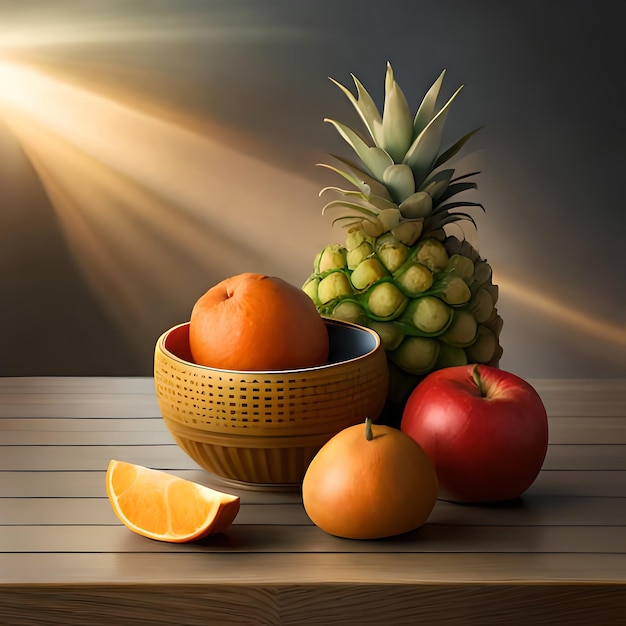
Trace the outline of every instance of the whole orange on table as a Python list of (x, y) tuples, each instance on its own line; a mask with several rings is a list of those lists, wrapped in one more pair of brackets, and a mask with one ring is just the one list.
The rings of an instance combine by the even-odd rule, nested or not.
[(229, 370), (251, 371), (297, 369), (322, 365), (328, 361), (329, 339), (325, 323), (311, 300), (302, 290), (279, 278), (256, 273), (243, 273), (226, 279), (211, 288), (197, 300), (192, 311), (189, 328), (189, 345), (194, 361), (200, 365)]
[(354, 425), (341, 431), (323, 446), (308, 467), (302, 485), (303, 504), (308, 515), (317, 526), (330, 534), (349, 539), (377, 539), (409, 532), (423, 525), (434, 507), (437, 498), (438, 484), (433, 463), (418, 444), (399, 430), (389, 426), (372, 424), (368, 418), (365, 424)]

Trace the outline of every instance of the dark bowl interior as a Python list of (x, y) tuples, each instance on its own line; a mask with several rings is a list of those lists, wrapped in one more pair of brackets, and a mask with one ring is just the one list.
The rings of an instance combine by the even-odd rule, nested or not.
[(341, 362), (351, 360), (367, 354), (373, 351), (377, 346), (379, 342), (376, 336), (370, 331), (353, 326), (346, 326), (328, 321), (326, 323), (329, 336), (329, 363)]
[[(374, 333), (361, 327), (346, 324), (332, 320), (325, 320), (329, 336), (329, 344), (330, 348), (328, 364), (343, 362), (358, 358), (371, 352), (377, 347), (379, 341)], [(166, 336), (164, 342), (165, 349), (177, 358), (194, 364), (189, 345), (189, 322), (173, 328)]]

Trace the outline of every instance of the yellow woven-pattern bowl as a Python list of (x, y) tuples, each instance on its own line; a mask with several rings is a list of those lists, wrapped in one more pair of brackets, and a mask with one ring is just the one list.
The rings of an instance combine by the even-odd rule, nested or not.
[(377, 334), (368, 329), (341, 321), (326, 319), (330, 342), (329, 364), (308, 369), (258, 372), (221, 370), (193, 364), (189, 350), (188, 323), (178, 325), (163, 334), (156, 344), (154, 371), (157, 397), (164, 420), (178, 445), (202, 467), (223, 478), (250, 483), (281, 484), (299, 483), (315, 453), (331, 437), (344, 428), (364, 420), (368, 416), (375, 420), (383, 410), (388, 386), (388, 370), (384, 349)]

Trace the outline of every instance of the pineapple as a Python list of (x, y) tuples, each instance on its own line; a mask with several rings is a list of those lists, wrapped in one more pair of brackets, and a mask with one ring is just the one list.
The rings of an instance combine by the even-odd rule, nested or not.
[(387, 64), (383, 115), (361, 83), (353, 76), (358, 96), (333, 79), (358, 112), (369, 138), (335, 120), (327, 119), (357, 155), (359, 163), (335, 156), (341, 167), (320, 164), (344, 178), (352, 188), (326, 187), (319, 194), (333, 193), (336, 197), (323, 207), (322, 213), (334, 213), (334, 222), (341, 222), (348, 228), (344, 244), (330, 244), (320, 251), (314, 262), (314, 271), (302, 287), (323, 315), (370, 327), (380, 335), (390, 364), (390, 410), (399, 409), (420, 379), (435, 369), (470, 363), (497, 364), (503, 351), (498, 340), (503, 322), (497, 312), (498, 286), (493, 284), (491, 267), (462, 235), (449, 234), (450, 226), (463, 220), (476, 226), (474, 218), (460, 207), (483, 207), (479, 203), (458, 199), (459, 193), (478, 188), (472, 179), (478, 172), (457, 175), (448, 164), (477, 130), (467, 133), (446, 150), (441, 151), (442, 136), (448, 112), (461, 87), (440, 109), (436, 105), (446, 70), (440, 74), (423, 99), (413, 119), (403, 92), (395, 80), (391, 64)]

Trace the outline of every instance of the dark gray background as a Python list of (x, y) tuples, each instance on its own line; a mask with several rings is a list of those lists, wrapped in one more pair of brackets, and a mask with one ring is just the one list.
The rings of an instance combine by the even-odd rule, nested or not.
[[(385, 65), (389, 59), (413, 110), (440, 70), (446, 68), (445, 96), (465, 84), (448, 118), (448, 141), (476, 127), (485, 126), (470, 142), (466, 167), (482, 169), (475, 199), (484, 203), (487, 214), (477, 214), (479, 249), (492, 265), (501, 289), (499, 311), (504, 319), (502, 367), (526, 377), (626, 377), (625, 207), (623, 197), (625, 117), (624, 110), (625, 6), (622, 2), (434, 2), (326, 0), (295, 2), (285, 0), (66, 2), (0, 2), (0, 58), (25, 64), (60, 84), (103, 99), (97, 108), (76, 99), (71, 131), (103, 135), (112, 151), (106, 159), (97, 151), (88, 158), (102, 161), (98, 187), (61, 157), (44, 150), (32, 125), (24, 136), (0, 99), (0, 375), (150, 375), (154, 342), (163, 330), (188, 318), (194, 300), (219, 279), (245, 270), (269, 272), (301, 285), (320, 246), (343, 238), (320, 213), (319, 188), (341, 182), (314, 164), (346, 149), (323, 117), (358, 123), (344, 96), (326, 79), (329, 75), (349, 86), (352, 71), (382, 105)], [(41, 167), (63, 174), (64, 191), (73, 199), (74, 217), (65, 221), (49, 195), (51, 178), (40, 180)], [(126, 125), (113, 132), (101, 115), (121, 104)], [(135, 138), (130, 110), (152, 129)], [(53, 100), (37, 96), (42, 113), (56, 116)], [(91, 239), (84, 238), (78, 224), (88, 227)], [(56, 131), (55, 142), (68, 140)]]

